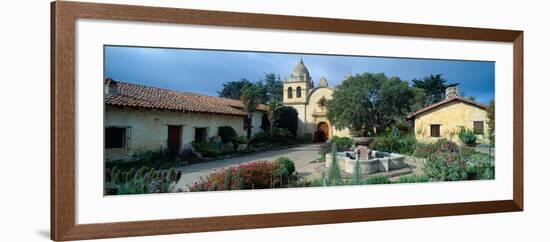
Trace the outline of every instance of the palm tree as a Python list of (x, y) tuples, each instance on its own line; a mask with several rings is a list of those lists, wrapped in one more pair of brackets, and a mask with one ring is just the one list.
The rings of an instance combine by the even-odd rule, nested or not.
[(274, 100), (267, 103), (267, 115), (270, 125), (270, 131), (272, 131), (274, 126), (276, 112), (279, 107), (281, 106), (279, 101), (278, 100)]
[(252, 84), (243, 86), (240, 99), (243, 105), (244, 110), (247, 114), (248, 119), (247, 120), (247, 137), (250, 141), (251, 135), (251, 127), (252, 129), (251, 123), (253, 114), (256, 110), (258, 105), (262, 102), (263, 98), (261, 85), (256, 84)]

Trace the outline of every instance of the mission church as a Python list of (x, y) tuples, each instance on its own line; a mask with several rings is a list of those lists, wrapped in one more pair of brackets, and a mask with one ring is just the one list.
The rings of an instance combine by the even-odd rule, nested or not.
[[(309, 72), (302, 59), (300, 59), (299, 63), (295, 66), (289, 78), (284, 81), (283, 105), (292, 107), (296, 109), (298, 113), (298, 123), (297, 136), (306, 138), (309, 136), (317, 142), (324, 142), (334, 136), (351, 136), (348, 129), (339, 130), (334, 127), (327, 118), (327, 114), (326, 103), (331, 99), (334, 90), (330, 88), (326, 78), (321, 77), (317, 85), (315, 87)], [(349, 79), (350, 76), (344, 77)]]

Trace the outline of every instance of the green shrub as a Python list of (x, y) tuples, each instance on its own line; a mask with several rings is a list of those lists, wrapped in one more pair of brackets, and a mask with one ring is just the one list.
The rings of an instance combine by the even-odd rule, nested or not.
[(461, 129), (459, 133), (459, 139), (465, 144), (469, 146), (474, 146), (476, 145), (477, 137), (473, 131), (465, 128), (463, 127), (461, 127)]
[(161, 163), (171, 160), (172, 155), (170, 155), (168, 150), (160, 148), (156, 150), (142, 151), (137, 152), (132, 155), (132, 161), (146, 164), (150, 164)]
[(336, 152), (337, 148), (335, 143), (333, 143), (332, 146), (332, 153), (331, 151), (332, 157), (331, 166), (327, 177), (325, 183), (332, 186), (335, 185), (339, 185), (342, 183), (339, 165), (338, 164), (336, 156)]
[(490, 162), (491, 160), (491, 156), (487, 154), (480, 153), (475, 151), (475, 148), (465, 146), (461, 148), (461, 152), (460, 154), (462, 159), (467, 162), (470, 163)]
[(422, 158), (427, 158), (431, 155), (437, 151), (437, 145), (436, 147), (435, 143), (420, 143), (420, 142), (416, 144), (415, 150), (413, 154), (414, 156)]
[(387, 152), (397, 153), (401, 154), (410, 155), (414, 152), (416, 144), (416, 140), (414, 136), (415, 135), (396, 136), (389, 134), (388, 135), (375, 137), (372, 146), (374, 150), (377, 150)]
[(221, 137), (222, 141), (222, 142), (226, 143), (231, 141), (237, 137), (237, 133), (232, 127), (228, 126), (222, 126), (218, 128), (218, 135)]
[(440, 139), (433, 143), (424, 143), (418, 142), (415, 146), (415, 150), (413, 154), (414, 156), (423, 158), (427, 158), (434, 154), (438, 152), (458, 152), (459, 150), (458, 146), (457, 144), (453, 142), (443, 138), (444, 139)]
[(216, 157), (221, 155), (222, 154), (220, 150), (215, 149), (212, 145), (206, 142), (200, 142), (193, 141), (191, 144), (195, 150), (203, 156), (206, 157)]
[(280, 166), (285, 168), (288, 174), (293, 174), (295, 171), (295, 166), (294, 162), (287, 157), (278, 157), (274, 162)]
[(362, 184), (361, 173), (361, 169), (359, 161), (357, 160), (354, 165), (354, 167), (352, 176), (351, 181), (350, 181), (352, 185), (358, 185)]
[(343, 137), (333, 136), (331, 140), (331, 143), (335, 144), (338, 152), (348, 151), (352, 146), (353, 145), (353, 141), (351, 138), (347, 137)]
[(301, 143), (307, 144), (308, 143), (312, 143), (313, 141), (313, 134), (311, 133), (304, 133), (303, 137), (301, 139)]
[(389, 184), (390, 182), (389, 178), (385, 176), (381, 175), (374, 175), (376, 176), (371, 176), (366, 178), (365, 183), (368, 184)]
[(478, 175), (478, 179), (483, 180), (491, 180), (495, 178), (495, 167), (493, 166), (489, 166), (491, 167), (486, 167), (483, 172), (479, 177)]
[(242, 135), (240, 136), (236, 136), (238, 137), (233, 138), (233, 140), (232, 140), (234, 144), (238, 145), (239, 144), (248, 144), (248, 138), (247, 140), (246, 136)]
[(176, 172), (174, 168), (173, 168), (168, 171), (161, 171), (146, 167), (142, 167), (138, 169), (133, 168), (128, 171), (122, 171), (115, 167), (106, 173), (112, 174), (106, 177), (105, 194), (110, 195), (136, 194), (159, 193), (173, 192), (175, 184), (180, 180), (182, 175), (181, 171)]
[(400, 183), (416, 183), (429, 182), (430, 180), (430, 178), (428, 176), (424, 175), (418, 175), (414, 174), (412, 175), (400, 176), (397, 182)]
[(282, 145), (287, 144), (294, 144), (295, 142), (294, 136), (288, 130), (281, 128), (273, 128), (273, 129), (266, 132), (260, 132), (255, 135), (251, 141), (252, 143), (257, 144), (265, 143)]
[(494, 179), (494, 173), (495, 175), (494, 169), (495, 169), (493, 165), (489, 162), (485, 162), (472, 162), (468, 164), (467, 171), (467, 179), (470, 180), (487, 180)]
[[(467, 180), (467, 164), (460, 156), (460, 151), (458, 145), (445, 139), (441, 139), (432, 144), (427, 144), (419, 146), (425, 149), (421, 152), (426, 152), (425, 156), (427, 159), (424, 165), (423, 170), (426, 175), (431, 178), (438, 181), (448, 181)], [(418, 155), (418, 148), (414, 155)]]
[(184, 160), (186, 160), (191, 156), (196, 155), (194, 154), (190, 155), (184, 152), (178, 156), (172, 154), (166, 149), (160, 149), (145, 151), (138, 151), (131, 156), (129, 161), (120, 160), (116, 161), (109, 161), (105, 162), (105, 168), (110, 170), (116, 167), (120, 170), (127, 171), (133, 168), (137, 169), (144, 166), (157, 169), (167, 169), (185, 164)]
[(467, 167), (466, 163), (459, 159), (458, 160), (458, 155), (451, 154), (437, 153), (439, 154), (432, 155), (426, 162), (423, 168), (424, 173), (431, 178), (440, 181), (452, 181), (467, 180)]
[(475, 155), (477, 153), (473, 147), (463, 146), (460, 149), (460, 153), (461, 157), (471, 157)]

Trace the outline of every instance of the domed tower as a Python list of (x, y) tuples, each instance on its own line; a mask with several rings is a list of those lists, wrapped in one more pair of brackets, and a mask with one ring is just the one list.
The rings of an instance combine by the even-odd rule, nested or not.
[(287, 78), (284, 82), (283, 99), (283, 103), (301, 104), (307, 103), (307, 96), (309, 92), (313, 87), (313, 83), (310, 74), (302, 59), (300, 59), (299, 63), (295, 66), (289, 78)]

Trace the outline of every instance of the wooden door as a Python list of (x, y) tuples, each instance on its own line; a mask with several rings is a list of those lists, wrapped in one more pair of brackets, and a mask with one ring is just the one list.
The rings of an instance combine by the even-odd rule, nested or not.
[(329, 127), (327, 123), (323, 122), (322, 122), (318, 124), (317, 128), (316, 137), (316, 141), (319, 142), (326, 142), (329, 136)]
[(180, 149), (181, 145), (181, 134), (182, 126), (178, 126), (170, 125), (168, 127), (168, 140), (167, 138), (168, 148), (170, 152), (170, 153), (175, 155), (179, 154)]

